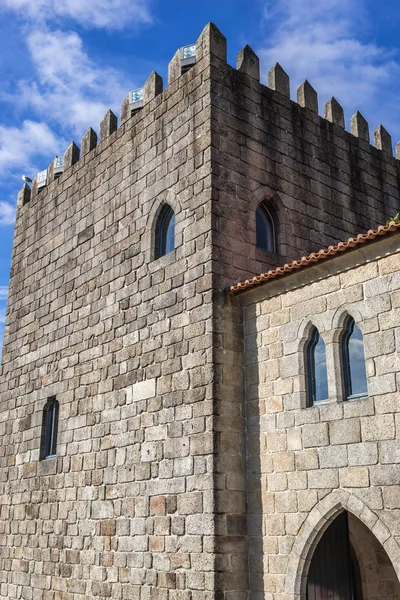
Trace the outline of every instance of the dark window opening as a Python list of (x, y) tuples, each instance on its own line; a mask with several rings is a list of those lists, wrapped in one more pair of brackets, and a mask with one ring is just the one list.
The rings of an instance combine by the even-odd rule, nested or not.
[(142, 110), (142, 107), (141, 107), (131, 110), (130, 116), (132, 117), (138, 113)]
[(349, 399), (364, 397), (368, 395), (363, 338), (361, 330), (355, 323), (353, 318), (349, 317), (346, 322), (342, 340), (342, 357), (344, 377), (344, 385), (346, 398)]
[(306, 348), (307, 376), (308, 406), (311, 406), (318, 402), (328, 401), (328, 383), (326, 361), (326, 354), (325, 343), (318, 331), (315, 327), (311, 333), (309, 341)]
[(165, 204), (159, 216), (156, 229), (156, 237), (155, 258), (158, 258), (167, 254), (173, 251), (175, 247), (175, 214), (171, 206)]
[(181, 75), (182, 75), (188, 71), (195, 65), (192, 64), (188, 64), (190, 65), (183, 65), (181, 68)]
[(59, 404), (56, 398), (50, 398), (43, 409), (42, 428), (40, 455), (40, 460), (56, 456), (57, 437), (58, 429)]
[(274, 219), (268, 210), (265, 205), (261, 204), (256, 211), (256, 243), (257, 247), (270, 252), (276, 252), (276, 235)]

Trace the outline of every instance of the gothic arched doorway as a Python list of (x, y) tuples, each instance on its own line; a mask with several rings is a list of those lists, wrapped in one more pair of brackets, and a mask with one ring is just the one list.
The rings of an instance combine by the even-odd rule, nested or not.
[(353, 515), (344, 511), (336, 517), (323, 534), (312, 556), (307, 578), (307, 600), (376, 600), (382, 597), (392, 600), (400, 600), (400, 585), (392, 565), (384, 549), (368, 528)]
[(313, 554), (307, 580), (307, 600), (324, 600), (328, 598), (335, 600), (362, 600), (361, 590), (356, 588), (360, 585), (359, 567), (355, 554), (351, 549), (347, 511), (344, 511), (331, 523), (321, 538)]

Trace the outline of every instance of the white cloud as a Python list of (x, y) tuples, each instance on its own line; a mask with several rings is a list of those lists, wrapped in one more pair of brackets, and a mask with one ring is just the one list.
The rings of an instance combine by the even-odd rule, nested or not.
[(57, 123), (64, 131), (69, 129), (80, 134), (90, 126), (96, 129), (107, 111), (111, 106), (115, 111), (129, 90), (129, 82), (116, 70), (98, 65), (91, 60), (84, 50), (81, 38), (74, 32), (69, 32), (41, 30), (35, 31), (28, 35), (27, 44), (36, 73), (36, 80), (20, 82), (18, 94), (15, 99), (23, 106), (32, 108), (47, 121)]
[[(308, 79), (319, 94), (323, 103), (333, 95), (353, 113), (357, 109), (366, 113), (364, 117), (377, 119), (371, 124), (375, 128), (382, 119), (387, 128), (391, 127), (400, 135), (398, 124), (400, 112), (393, 100), (398, 97), (399, 91), (400, 62), (394, 53), (371, 42), (365, 42), (358, 38), (356, 33), (367, 17), (363, 12), (363, 0), (326, 0), (322, 3), (314, 0), (274, 0), (266, 5), (265, 17), (267, 26), (270, 18), (272, 27), (266, 45), (258, 52), (267, 69), (278, 61), (289, 74), (293, 93), (304, 79)], [(323, 111), (322, 101), (319, 112)], [(345, 114), (348, 120), (351, 114)]]
[(71, 19), (88, 28), (99, 28), (122, 29), (129, 23), (135, 25), (152, 22), (149, 8), (150, 0), (65, 0), (60, 1), (54, 0), (1, 0), (0, 5), (15, 11), (26, 20), (31, 19), (43, 22), (66, 19)]
[[(0, 124), (0, 179), (6, 179), (9, 175), (10, 170), (17, 167), (28, 175), (32, 174), (32, 169), (34, 170), (33, 158), (39, 156), (45, 155), (49, 157), (48, 163), (57, 154), (61, 154), (60, 147), (63, 152), (66, 147), (66, 142), (56, 136), (45, 123), (25, 120), (20, 127), (8, 127)], [(5, 219), (9, 213), (6, 202), (2, 202), (2, 213)]]
[(6, 286), (0, 286), (0, 300), (3, 300), (8, 298), (8, 287)]
[[(15, 220), (15, 206), (8, 202), (4, 201), (0, 201), (0, 226), (13, 225)], [(0, 287), (0, 299), (7, 298), (7, 288)], [(1, 294), (3, 289), (5, 289), (5, 296)]]

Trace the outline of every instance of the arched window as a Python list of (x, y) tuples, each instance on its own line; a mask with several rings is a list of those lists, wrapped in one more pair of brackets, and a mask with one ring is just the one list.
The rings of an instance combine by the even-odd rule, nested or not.
[(256, 211), (256, 243), (257, 247), (270, 252), (276, 252), (276, 235), (274, 219), (268, 209), (264, 204), (260, 204)]
[(58, 426), (59, 402), (53, 397), (48, 400), (43, 410), (40, 456), (41, 459), (45, 459), (56, 455), (56, 451)]
[(367, 396), (368, 392), (367, 387), (367, 383), (364, 351), (363, 338), (361, 330), (355, 323), (354, 318), (348, 317), (346, 321), (342, 341), (342, 358), (344, 378), (344, 383), (346, 398), (350, 399)]
[(162, 209), (157, 222), (156, 231), (155, 254), (155, 258), (158, 258), (167, 254), (173, 251), (175, 247), (175, 214), (171, 206), (165, 205)]
[(312, 329), (306, 349), (307, 376), (308, 406), (312, 406), (317, 402), (328, 400), (328, 386), (326, 360), (326, 356), (325, 343), (316, 328)]

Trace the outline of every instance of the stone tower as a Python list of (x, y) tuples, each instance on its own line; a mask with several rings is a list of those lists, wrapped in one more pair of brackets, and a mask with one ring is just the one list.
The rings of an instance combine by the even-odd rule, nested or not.
[[(238, 600), (248, 596), (246, 436), (243, 391), (242, 311), (238, 300), (225, 292), (227, 285), (386, 221), (399, 210), (400, 163), (393, 157), (390, 135), (380, 126), (375, 133), (375, 148), (369, 144), (368, 124), (358, 112), (352, 117), (350, 133), (344, 130), (343, 110), (333, 97), (325, 107), (325, 118), (318, 116), (318, 96), (306, 80), (299, 89), (297, 104), (289, 99), (289, 78), (278, 64), (269, 71), (268, 88), (259, 82), (259, 59), (247, 45), (239, 54), (236, 69), (226, 64), (226, 40), (213, 24), (207, 25), (196, 43), (194, 65), (179, 50), (170, 63), (168, 87), (163, 90), (161, 78), (153, 72), (145, 84), (140, 102), (131, 96), (122, 104), (120, 124), (110, 110), (100, 125), (100, 142), (92, 128), (83, 137), (80, 149), (72, 142), (61, 161), (55, 161), (19, 194), (1, 375), (0, 526), (0, 599), (69, 600), (91, 598), (204, 600), (212, 596)], [(269, 204), (277, 225), (277, 244), (274, 253), (257, 248), (255, 211), (262, 201)], [(155, 251), (158, 218), (167, 204), (175, 214), (174, 251), (157, 258)], [(43, 415), (50, 400), (57, 399), (59, 423), (55, 455), (42, 456)]]

